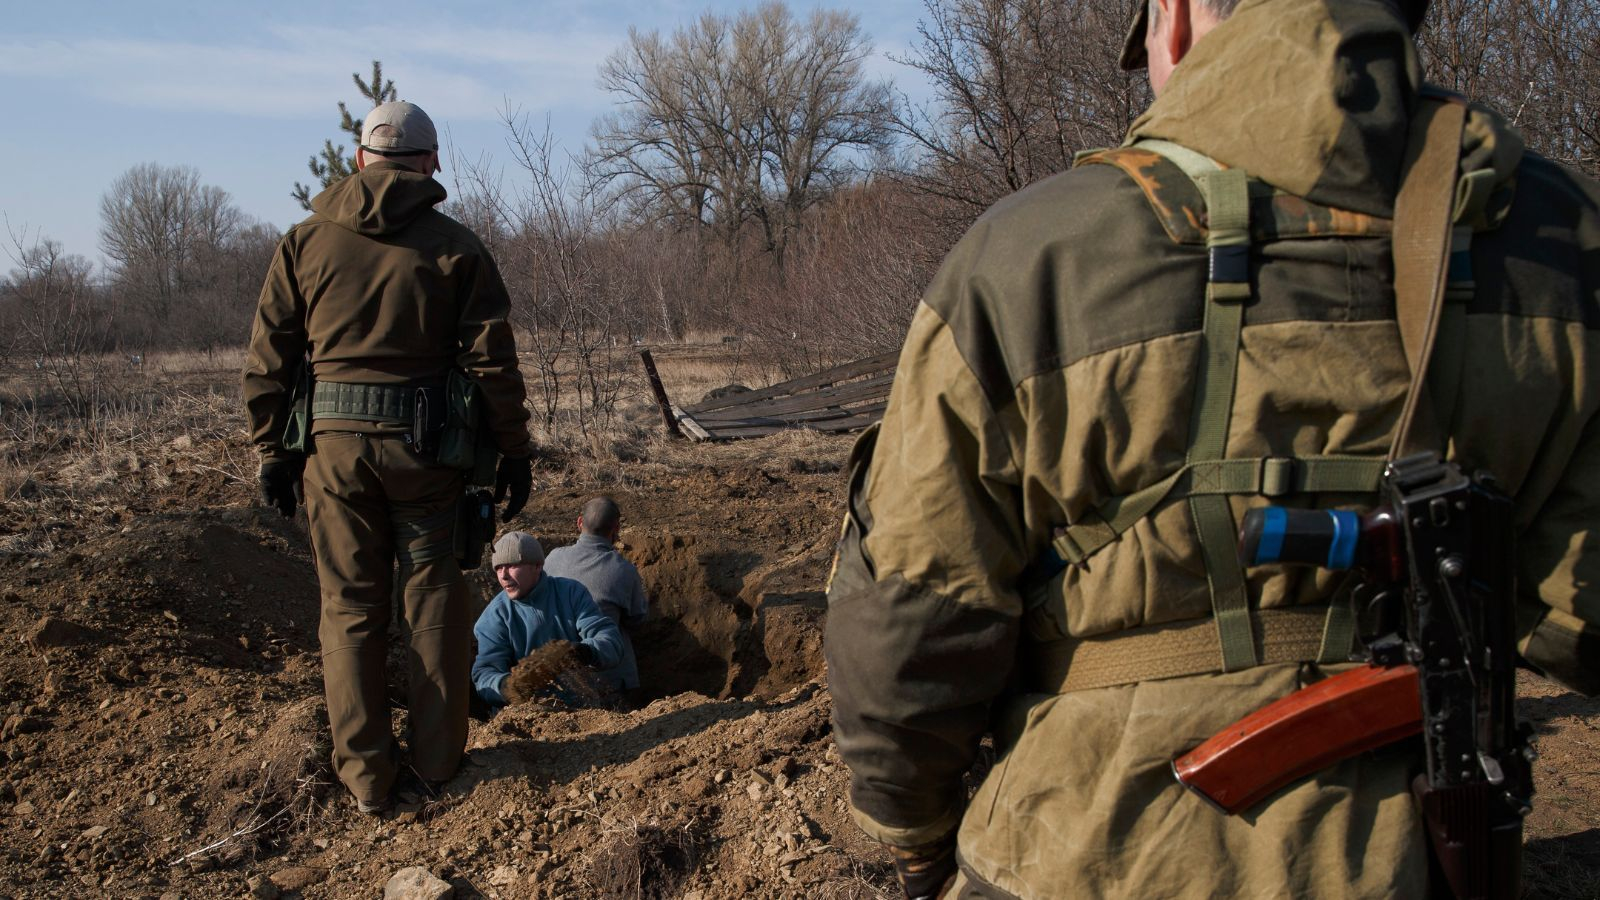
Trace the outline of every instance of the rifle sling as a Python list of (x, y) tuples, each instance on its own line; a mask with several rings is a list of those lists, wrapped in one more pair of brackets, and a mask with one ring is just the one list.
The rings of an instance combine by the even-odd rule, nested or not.
[(1448, 273), (1462, 131), (1467, 110), (1463, 103), (1434, 97), (1420, 98), (1409, 138), (1399, 193), (1395, 201), (1393, 249), (1396, 320), (1412, 379), (1388, 455), (1391, 461), (1421, 450), (1444, 448), (1444, 437), (1428, 396), (1427, 375), (1441, 318)]

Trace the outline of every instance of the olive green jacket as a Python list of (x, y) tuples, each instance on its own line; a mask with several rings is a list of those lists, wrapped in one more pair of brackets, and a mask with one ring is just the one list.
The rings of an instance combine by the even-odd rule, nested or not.
[[(1240, 817), (1223, 817), (1172, 781), (1170, 761), (1240, 717), (1300, 687), (1314, 672), (1292, 663), (1169, 678), (1057, 694), (1029, 661), (1078, 640), (1208, 620), (1211, 598), (1189, 503), (1168, 501), (1030, 603), (1023, 588), (1058, 527), (1082, 522), (1106, 501), (1163, 480), (1186, 463), (1207, 279), (1204, 206), (1189, 179), (1133, 142), (1156, 137), (1197, 150), (1264, 183), (1253, 203), (1250, 280), (1226, 456), (1384, 455), (1410, 382), (1393, 314), (1388, 221), (1419, 76), (1412, 42), (1387, 4), (1373, 0), (1243, 0), (1232, 17), (1196, 44), (1123, 147), (997, 203), (950, 253), (913, 320), (881, 430), (857, 447), (850, 502), (830, 591), (826, 646), (837, 743), (852, 772), (853, 815), (870, 835), (903, 847), (935, 840), (960, 826), (958, 855), (970, 880), (990, 896), (1419, 896), (1426, 876), (1421, 832), (1405, 790), (1411, 761), (1405, 746), (1349, 760), (1286, 788)], [(1586, 178), (1521, 151), (1521, 140), (1490, 112), (1474, 108), (1463, 147), (1463, 171), (1476, 174), (1456, 213), (1471, 228), (1475, 291), (1446, 311), (1430, 383), (1456, 459), (1495, 474), (1517, 500), (1520, 648), (1532, 663), (1584, 692), (1600, 692), (1600, 595), (1581, 589), (1600, 578), (1591, 530), (1600, 517), (1600, 341), (1600, 189)], [(1256, 609), (1325, 608), (1338, 583), (1330, 573), (1269, 567), (1249, 572), (1248, 592)], [(994, 734), (999, 761), (969, 803), (962, 781), (986, 732)], [(1277, 502), (1370, 505), (1373, 495), (1299, 496)], [(1235, 517), (1263, 497), (1232, 498)]]
[[(260, 296), (243, 377), (243, 391), (253, 440), (264, 458), (280, 457), (292, 386), (307, 353), (317, 381), (365, 384), (441, 383), (452, 368), (462, 369), (480, 385), (499, 451), (509, 457), (527, 456), (530, 452), (524, 387), (507, 318), (510, 300), (491, 255), (470, 230), (433, 208), (447, 196), (436, 180), (392, 162), (377, 162), (327, 188), (312, 200), (314, 214), (291, 229), (279, 243)], [(319, 419), (313, 430), (386, 431), (398, 425)]]

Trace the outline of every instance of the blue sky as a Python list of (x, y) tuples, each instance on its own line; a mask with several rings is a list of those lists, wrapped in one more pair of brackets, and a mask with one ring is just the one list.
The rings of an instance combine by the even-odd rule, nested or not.
[[(283, 229), (305, 215), (287, 193), (295, 181), (309, 182), (305, 159), (337, 132), (337, 101), (364, 111), (349, 76), (379, 58), (402, 96), (427, 108), (441, 131), (441, 142), (466, 159), (507, 160), (500, 116), (508, 104), (540, 119), (548, 114), (556, 139), (573, 152), (580, 150), (591, 120), (609, 108), (609, 98), (594, 84), (597, 65), (625, 39), (628, 27), (668, 31), (708, 9), (726, 13), (757, 4), (724, 0), (631, 2), (560, 0), (437, 2), (195, 2), (187, 0), (0, 0), (0, 167), (0, 223), (13, 233), (54, 238), (68, 250), (99, 262), (99, 197), (115, 177), (140, 162), (194, 166), (204, 182), (226, 188), (243, 211)], [(856, 12), (878, 51), (871, 68), (915, 97), (927, 93), (916, 73), (887, 59), (909, 49), (924, 11), (921, 0), (851, 0), (827, 5)], [(10, 259), (0, 254), (0, 273), (10, 269)], [(790, 2), (798, 14), (815, 4)], [(452, 187), (448, 168), (440, 180)]]

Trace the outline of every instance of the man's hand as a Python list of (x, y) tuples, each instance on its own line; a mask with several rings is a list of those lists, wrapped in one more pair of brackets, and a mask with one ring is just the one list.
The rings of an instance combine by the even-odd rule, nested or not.
[(580, 655), (574, 644), (564, 640), (556, 640), (540, 646), (513, 666), (499, 690), (511, 705), (520, 704), (532, 698), (539, 690), (552, 682), (561, 674), (579, 664)]
[(908, 900), (935, 900), (958, 871), (955, 856), (955, 836), (953, 832), (944, 839), (929, 844), (907, 848), (889, 846), (897, 876)]
[(523, 509), (531, 493), (532, 479), (532, 457), (509, 458), (501, 458), (497, 471), (495, 500), (496, 504), (506, 501), (508, 493), (510, 498), (502, 513), (502, 522), (509, 522), (511, 518)]
[(286, 457), (264, 461), (260, 466), (258, 491), (260, 500), (263, 505), (277, 508), (284, 517), (293, 517), (298, 504), (303, 502), (302, 478), (307, 459), (302, 453)]

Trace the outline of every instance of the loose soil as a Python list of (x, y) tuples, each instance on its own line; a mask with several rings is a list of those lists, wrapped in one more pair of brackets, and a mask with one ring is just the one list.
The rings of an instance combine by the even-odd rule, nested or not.
[[(846, 774), (832, 745), (821, 639), (823, 587), (842, 502), (839, 474), (850, 439), (778, 439), (695, 449), (691, 463), (602, 466), (581, 479), (565, 467), (541, 467), (535, 497), (516, 524), (555, 545), (569, 541), (578, 508), (603, 483), (625, 510), (623, 545), (651, 590), (655, 618), (633, 636), (648, 693), (634, 711), (513, 709), (470, 730), (468, 763), (436, 796), (422, 796), (385, 820), (359, 815), (330, 775), (316, 636), (318, 599), (302, 520), (250, 507), (247, 489), (221, 463), (167, 464), (147, 490), (117, 502), (69, 502), (51, 486), (82, 473), (38, 473), (38, 490), (0, 505), (0, 896), (177, 898), (217, 896), (371, 897), (402, 867), (421, 865), (455, 884), (457, 897), (885, 897), (893, 884), (886, 856), (851, 824), (845, 809)], [(1538, 805), (1528, 824), (1529, 897), (1600, 898), (1600, 706), (1530, 677), (1523, 685), (1523, 711), (1539, 731)], [(494, 590), (481, 572), (473, 580), (481, 604)], [(397, 685), (396, 733), (406, 727)]]

